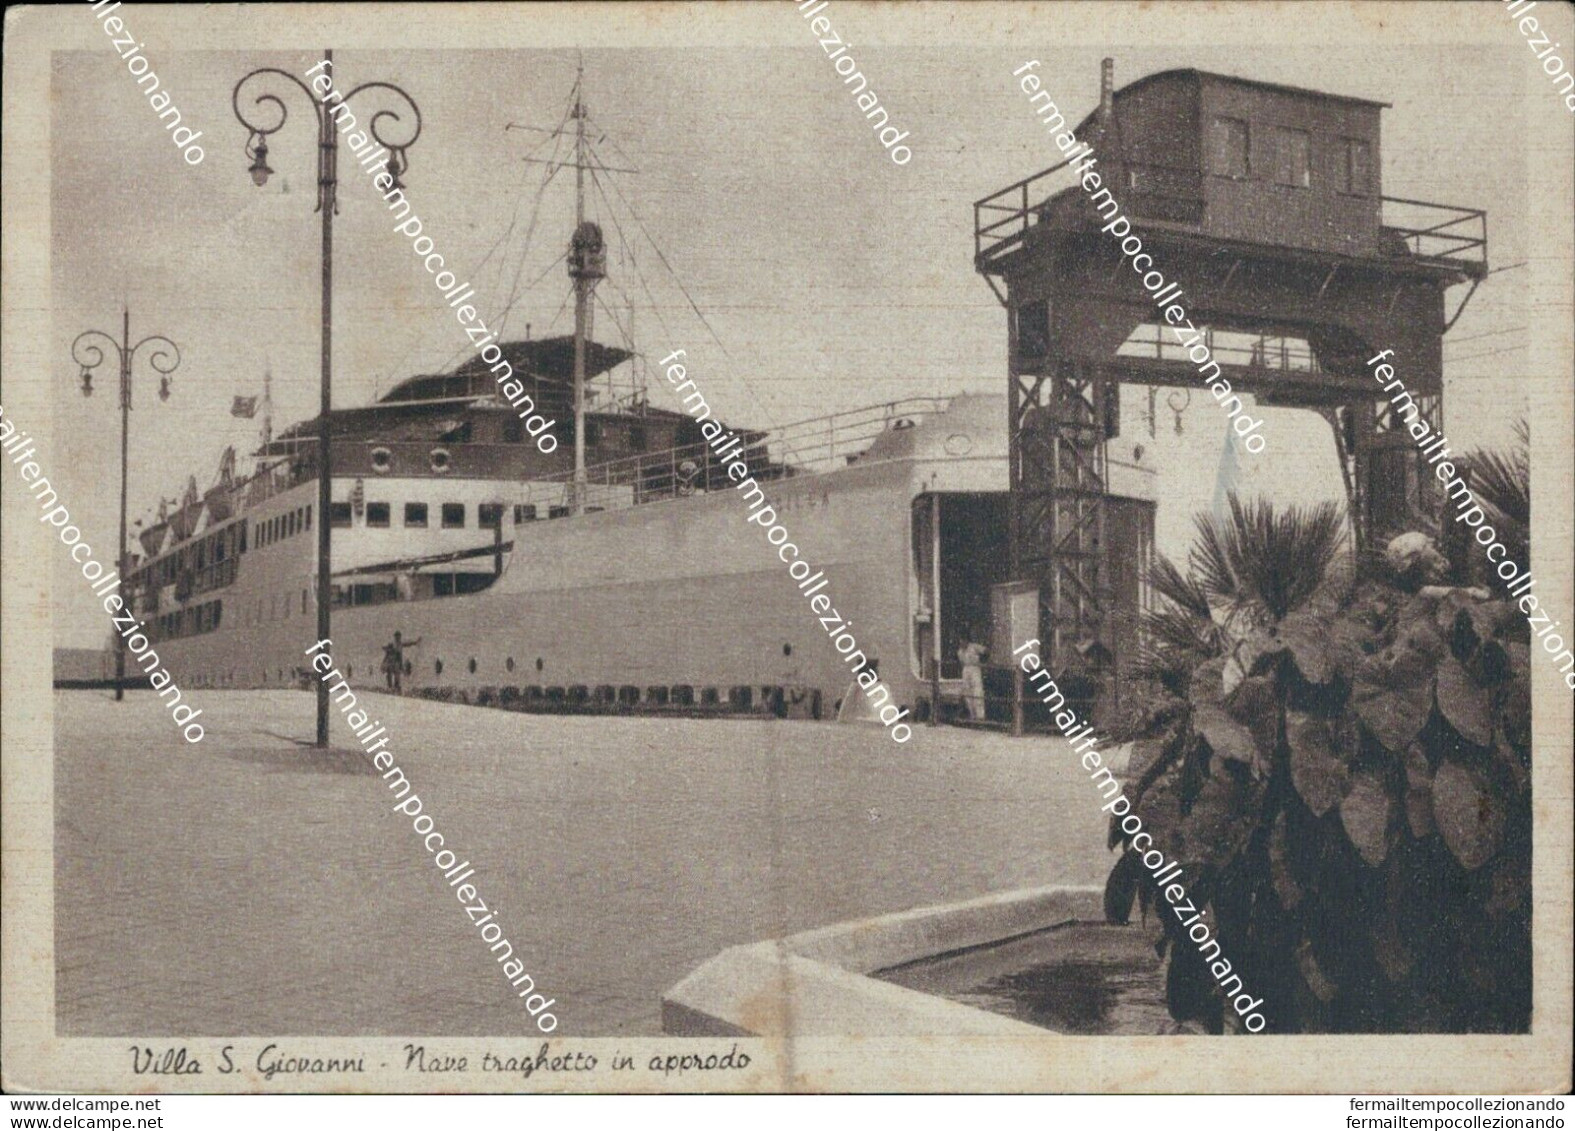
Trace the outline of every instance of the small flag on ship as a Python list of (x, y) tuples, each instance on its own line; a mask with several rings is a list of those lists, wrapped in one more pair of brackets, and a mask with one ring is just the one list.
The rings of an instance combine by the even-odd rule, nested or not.
[(249, 419), (255, 415), (258, 403), (258, 396), (244, 396), (236, 395), (234, 399), (231, 411), (232, 416)]

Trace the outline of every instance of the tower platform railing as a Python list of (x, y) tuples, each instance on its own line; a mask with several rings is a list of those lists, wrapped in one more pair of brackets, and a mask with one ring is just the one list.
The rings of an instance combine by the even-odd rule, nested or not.
[[(1402, 197), (1380, 197), (1380, 224), (1386, 257), (1406, 257), (1424, 264), (1457, 270), (1474, 279), (1487, 274), (1487, 240), (1485, 211)], [(1074, 189), (1077, 179), (1065, 161), (1006, 187), (975, 202), (975, 268), (985, 274), (1020, 247), (1056, 200)], [(1128, 162), (1126, 184), (1110, 189), (1135, 224), (1145, 220), (1168, 226), (1206, 227), (1201, 172), (1198, 168)]]

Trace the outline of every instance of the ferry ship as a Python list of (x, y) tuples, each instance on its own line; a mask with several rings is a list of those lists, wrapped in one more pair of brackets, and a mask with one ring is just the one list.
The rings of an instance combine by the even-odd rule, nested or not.
[[(588, 294), (606, 268), (599, 225), (582, 220), (569, 246), (570, 277), (576, 280), (575, 334), (504, 343), (503, 357), (565, 443), (541, 452), (478, 356), (448, 373), (411, 375), (368, 405), (331, 413), (332, 638), (335, 663), (355, 687), (386, 687), (385, 650), (400, 633), (404, 692), (532, 709), (754, 712), (829, 717), (852, 682), (846, 666), (747, 512), (690, 414), (656, 408), (640, 393), (612, 395), (636, 361), (636, 350), (596, 342), (589, 331)], [(962, 395), (886, 403), (767, 430), (740, 429), (746, 461), (805, 556), (825, 572), (834, 600), (897, 702), (922, 721), (938, 706), (955, 714), (963, 692), (960, 648), (989, 640), (991, 587), (1007, 580), (1008, 457), (1006, 396)], [(214, 486), (202, 493), (192, 481), (178, 505), (141, 532), (125, 586), (165, 665), (185, 687), (266, 688), (305, 686), (316, 623), (317, 420), (264, 436), (253, 475), (237, 476), (234, 449), (225, 451)], [(1107, 534), (1117, 618), (1115, 652), (1135, 647), (1142, 567), (1152, 550), (1154, 507), (1151, 471), (1111, 457)], [(578, 146), (587, 145), (577, 85), (574, 102)]]

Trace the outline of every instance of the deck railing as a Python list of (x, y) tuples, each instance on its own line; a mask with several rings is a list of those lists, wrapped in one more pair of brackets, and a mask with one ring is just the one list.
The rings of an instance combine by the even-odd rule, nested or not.
[[(826, 471), (856, 462), (884, 431), (914, 426), (925, 416), (944, 410), (950, 398), (911, 398), (801, 421), (763, 432), (739, 432), (745, 441), (728, 449), (720, 458), (706, 441), (623, 458), (588, 468), (579, 506), (587, 510), (621, 509), (647, 502), (732, 486), (725, 469), (736, 457), (744, 459), (756, 480), (767, 480)], [(563, 517), (572, 509), (574, 476), (571, 472), (525, 484), (522, 501), (536, 508), (539, 517)]]

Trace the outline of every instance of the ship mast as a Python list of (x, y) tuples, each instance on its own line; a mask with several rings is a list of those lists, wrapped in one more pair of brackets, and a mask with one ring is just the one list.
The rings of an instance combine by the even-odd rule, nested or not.
[(261, 450), (266, 454), (272, 438), (272, 426), (273, 404), (271, 396), (272, 374), (271, 376), (271, 363), (265, 367), (264, 390), (262, 402), (262, 443)]
[[(574, 279), (575, 293), (574, 363), (573, 376), (574, 436), (574, 474), (573, 511), (578, 514), (582, 507), (586, 476), (585, 449), (585, 357), (591, 294), (597, 280), (585, 269), (586, 265), (571, 258), (570, 271)], [(585, 113), (582, 97), (583, 67), (582, 62), (577, 70), (573, 115), (576, 128), (576, 211), (574, 245), (578, 251), (584, 229)]]
[[(574, 439), (574, 470), (569, 502), (572, 513), (580, 513), (584, 505), (586, 478), (586, 387), (587, 349), (592, 336), (593, 293), (598, 282), (606, 276), (606, 258), (604, 237), (599, 224), (586, 218), (586, 173), (637, 172), (609, 166), (599, 160), (592, 164), (586, 136), (586, 122), (589, 115), (583, 99), (583, 64), (578, 64), (570, 116), (574, 121), (574, 157), (572, 162), (576, 175), (575, 227), (567, 257), (567, 269), (573, 283), (575, 304), (573, 379)], [(550, 159), (541, 163), (560, 168), (570, 163)], [(557, 129), (541, 131), (555, 136), (566, 132), (562, 122)], [(537, 129), (534, 127), (510, 123), (506, 128)]]

